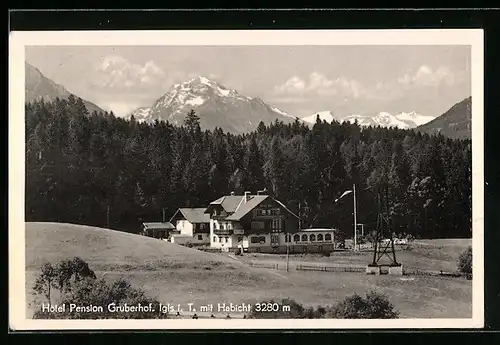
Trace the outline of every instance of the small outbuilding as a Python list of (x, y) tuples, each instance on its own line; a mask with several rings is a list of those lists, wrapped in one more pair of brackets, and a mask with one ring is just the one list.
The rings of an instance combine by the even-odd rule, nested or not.
[(168, 239), (172, 233), (178, 233), (174, 225), (169, 222), (149, 222), (142, 224), (142, 234), (146, 236), (161, 239)]

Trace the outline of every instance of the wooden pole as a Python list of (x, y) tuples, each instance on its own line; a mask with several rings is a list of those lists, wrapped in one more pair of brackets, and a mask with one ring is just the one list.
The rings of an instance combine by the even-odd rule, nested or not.
[(163, 223), (165, 223), (165, 207), (162, 208), (163, 213), (163, 217), (162, 220), (163, 218)]
[(286, 236), (287, 238), (287, 243), (286, 250), (287, 248), (286, 257), (286, 271), (289, 272), (289, 245), (291, 238), (291, 234), (290, 236), (287, 232)]
[(354, 249), (356, 252), (357, 248), (357, 216), (356, 197), (356, 193), (355, 184), (353, 184), (353, 201), (354, 207), (353, 205), (354, 213), (353, 211), (354, 219)]
[(109, 230), (110, 226), (110, 206), (108, 203), (107, 210), (107, 227)]

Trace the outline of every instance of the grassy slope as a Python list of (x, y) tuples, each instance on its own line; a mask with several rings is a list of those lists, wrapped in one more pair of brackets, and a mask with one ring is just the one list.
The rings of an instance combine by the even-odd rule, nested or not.
[[(457, 268), (457, 261), (459, 256), (471, 243), (471, 239), (439, 239), (437, 240), (418, 240), (412, 243), (409, 250), (403, 250), (396, 248), (396, 258), (398, 262), (402, 263), (405, 268), (413, 270), (417, 269), (421, 270), (454, 272)], [(337, 252), (332, 253), (330, 257), (325, 257), (318, 254), (298, 254), (290, 256), (290, 261), (293, 266), (304, 262), (331, 265), (365, 266), (373, 260), (373, 252), (369, 250), (365, 250), (357, 253), (354, 253), (349, 251)], [(272, 263), (284, 263), (285, 255), (259, 254), (250, 254), (241, 258), (246, 261), (264, 261)], [(382, 263), (389, 263), (385, 255), (381, 260)]]
[(190, 303), (201, 304), (225, 302), (252, 302), (270, 298), (290, 297), (305, 305), (329, 305), (355, 292), (363, 294), (370, 289), (375, 289), (386, 293), (401, 313), (401, 317), (471, 317), (471, 281), (449, 278), (369, 276), (363, 274), (310, 272), (289, 272), (250, 268), (224, 255), (207, 253), (140, 236), (98, 228), (56, 223), (26, 223), (26, 253), (27, 277), (26, 284), (28, 296), (34, 309), (39, 301), (34, 300), (30, 288), (41, 264), (46, 260), (53, 262), (73, 256), (79, 256), (88, 262), (98, 275), (113, 278), (123, 277), (146, 290), (150, 295), (165, 303)]

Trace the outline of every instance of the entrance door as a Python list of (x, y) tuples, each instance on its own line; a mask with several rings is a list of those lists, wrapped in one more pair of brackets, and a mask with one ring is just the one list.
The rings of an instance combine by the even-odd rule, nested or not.
[(277, 234), (271, 234), (271, 246), (274, 247), (279, 247), (279, 235)]

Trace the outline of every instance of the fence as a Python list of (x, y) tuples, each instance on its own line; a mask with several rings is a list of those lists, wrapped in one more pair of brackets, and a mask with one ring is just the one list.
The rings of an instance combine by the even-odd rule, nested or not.
[(279, 270), (279, 264), (264, 263), (250, 262), (249, 265), (250, 267), (261, 268), (265, 268)]
[(439, 271), (422, 270), (416, 269), (403, 269), (403, 274), (405, 275), (409, 275), (430, 276), (438, 276), (455, 277), (459, 277), (463, 276), (460, 273), (456, 272), (449, 272), (441, 270)]
[[(307, 265), (297, 264), (295, 268), (298, 271), (313, 271), (332, 272), (355, 273), (366, 273), (366, 267), (346, 266), (335, 266), (313, 265)], [(403, 269), (403, 274), (406, 275), (429, 276), (438, 277), (462, 277), (461, 273), (455, 272), (449, 272), (441, 270), (440, 271), (436, 271), (413, 269)], [(276, 270), (285, 269), (286, 265), (282, 265), (274, 263), (254, 262), (250, 262), (249, 265), (250, 267), (271, 269)], [(470, 276), (466, 278), (471, 279)]]
[(363, 267), (358, 267), (346, 266), (342, 267), (338, 266), (331, 266), (301, 265), (297, 265), (295, 270), (304, 271), (314, 271), (335, 272), (365, 272), (365, 268)]

